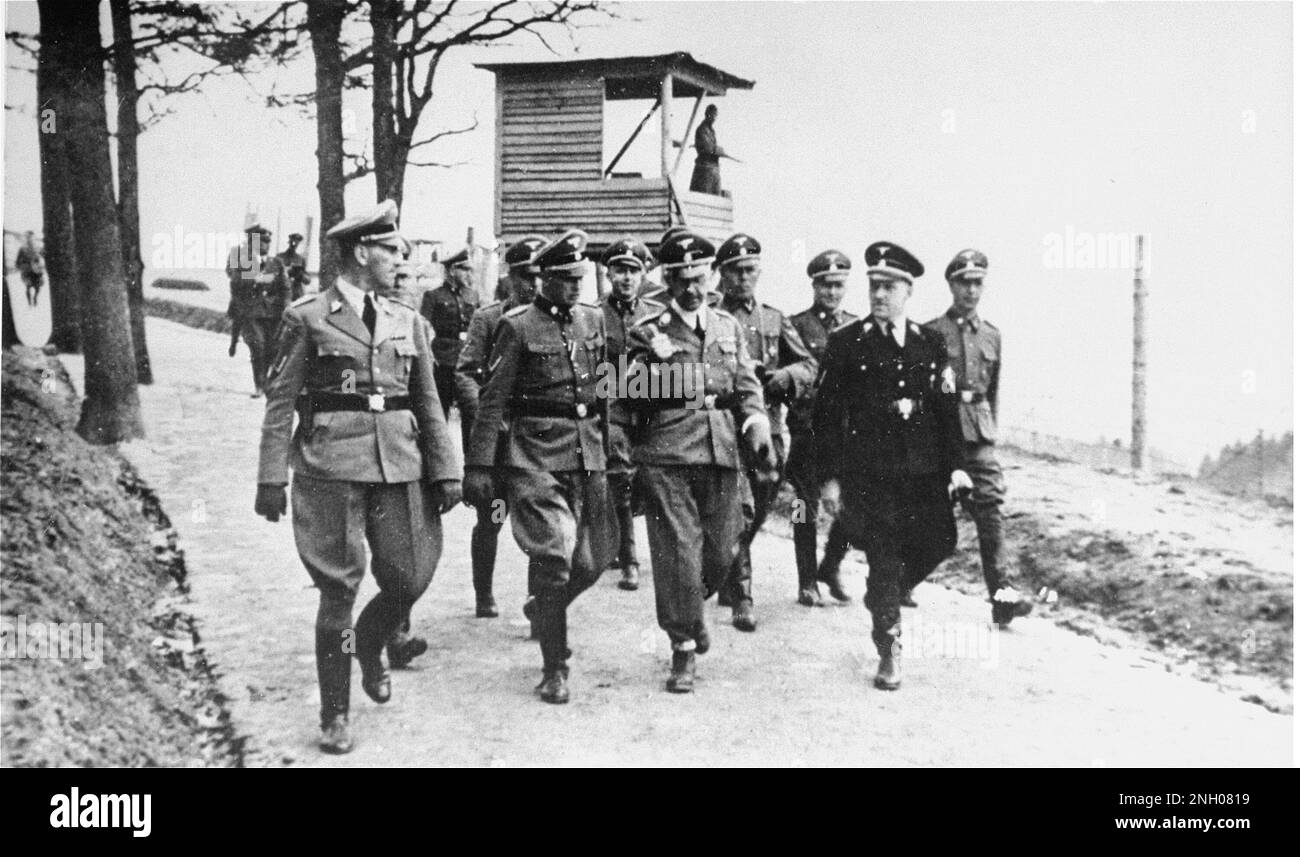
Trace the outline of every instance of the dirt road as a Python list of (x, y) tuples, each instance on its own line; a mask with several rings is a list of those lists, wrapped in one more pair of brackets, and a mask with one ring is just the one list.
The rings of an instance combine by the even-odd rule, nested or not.
[[(989, 631), (985, 602), (930, 584), (917, 593), (924, 607), (908, 613), (905, 687), (893, 695), (870, 688), (876, 660), (868, 642), (868, 617), (861, 603), (810, 610), (796, 605), (791, 545), (766, 533), (754, 547), (758, 633), (740, 635), (713, 606), (714, 649), (700, 660), (698, 690), (689, 697), (663, 692), (668, 650), (654, 619), (652, 589), (624, 594), (609, 575), (577, 602), (571, 615), (573, 703), (549, 707), (532, 696), (541, 661), (519, 610), (524, 596), (524, 560), (506, 531), (501, 542), (496, 593), (504, 614), (497, 620), (473, 619), (468, 550), (472, 514), (462, 507), (445, 517), (445, 555), (428, 593), (415, 609), (414, 626), (432, 646), (411, 670), (394, 673), (394, 701), (382, 707), (364, 698), (354, 678), (353, 721), (358, 747), (349, 757), (325, 757), (315, 750), (317, 701), (311, 635), (316, 598), (296, 557), (289, 523), (267, 524), (252, 513), (261, 400), (251, 399), (247, 354), (228, 360), (223, 337), (150, 318), (149, 333), (157, 383), (141, 390), (149, 438), (123, 450), (158, 492), (182, 537), (205, 647), (232, 701), (237, 728), (250, 737), (248, 763), (255, 765), (776, 765), (1065, 765), (1076, 766), (1283, 765), (1292, 761), (1292, 721), (1166, 669), (1136, 649), (1107, 647), (1033, 617), (1002, 633)], [(851, 568), (852, 590), (861, 595), (861, 566)], [(83, 367), (68, 358), (69, 371), (80, 382)]]

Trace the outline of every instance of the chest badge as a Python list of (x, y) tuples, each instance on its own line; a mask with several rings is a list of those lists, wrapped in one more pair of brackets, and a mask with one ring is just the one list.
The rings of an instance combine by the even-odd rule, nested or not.
[(913, 400), (906, 398), (897, 401), (897, 408), (900, 415), (904, 421), (909, 419), (913, 411)]
[(953, 394), (956, 390), (956, 378), (955, 373), (951, 366), (944, 368), (942, 373), (941, 390), (944, 394)]

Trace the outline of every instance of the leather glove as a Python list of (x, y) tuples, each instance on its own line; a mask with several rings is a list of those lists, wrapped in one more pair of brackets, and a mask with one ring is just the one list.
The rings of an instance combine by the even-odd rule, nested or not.
[(967, 498), (973, 490), (973, 484), (969, 476), (965, 471), (959, 469), (952, 472), (948, 489), (948, 495), (951, 501), (961, 501)]
[(745, 432), (745, 437), (751, 451), (757, 472), (758, 481), (762, 483), (774, 482), (778, 478), (776, 454), (771, 435), (770, 427), (765, 418), (752, 422)]
[(462, 487), (460, 481), (452, 479), (430, 483), (428, 487), (428, 500), (435, 508), (440, 516), (453, 508), (461, 501), (462, 493)]
[(492, 474), (489, 469), (480, 467), (466, 468), (463, 484), (463, 499), (466, 504), (475, 508), (481, 508), (491, 503), (494, 498), (494, 488)]
[(259, 484), (257, 490), (254, 509), (258, 515), (273, 523), (278, 521), (287, 511), (287, 496), (284, 485), (274, 484)]
[(838, 519), (842, 507), (841, 500), (841, 490), (838, 480), (832, 479), (823, 484), (820, 491), (820, 504), (823, 511), (832, 519)]

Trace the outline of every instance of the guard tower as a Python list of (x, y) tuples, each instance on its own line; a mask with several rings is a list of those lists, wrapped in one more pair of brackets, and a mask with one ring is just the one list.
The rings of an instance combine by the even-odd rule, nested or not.
[[(670, 225), (685, 224), (720, 242), (733, 232), (732, 198), (692, 192), (674, 177), (691, 144), (696, 117), (705, 96), (722, 97), (730, 89), (752, 89), (753, 84), (680, 53), (662, 55), (553, 62), (477, 64), (496, 75), (496, 162), (495, 233), (507, 245), (533, 232), (550, 236), (572, 226), (587, 230), (594, 252), (629, 233), (653, 248)], [(614, 173), (620, 159), (656, 112), (660, 114), (661, 173), (655, 177)], [(653, 105), (621, 149), (613, 153), (604, 152), (605, 101), (631, 99), (653, 100)], [(695, 99), (686, 131), (679, 141), (672, 136), (671, 104), (678, 97)]]

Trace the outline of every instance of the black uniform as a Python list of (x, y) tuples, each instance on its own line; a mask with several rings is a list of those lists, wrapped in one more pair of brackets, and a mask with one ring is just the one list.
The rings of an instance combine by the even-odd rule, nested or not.
[(954, 377), (941, 334), (907, 321), (904, 346), (871, 319), (842, 326), (831, 334), (821, 364), (813, 422), (819, 478), (841, 482), (842, 511), (839, 519), (850, 542), (866, 551), (870, 568), (866, 603), (873, 616), (873, 640), (883, 655), (900, 634), (899, 617), (900, 586), (906, 591), (921, 581), (956, 548), (956, 527), (947, 488), (952, 471), (961, 468), (962, 434), (957, 415)]
[[(421, 302), (420, 313), (432, 326), (434, 331), (433, 352), (436, 363), (435, 380), (446, 417), (455, 398), (456, 369), (460, 353), (468, 337), (470, 322), (480, 303), (480, 297), (471, 285), (458, 288), (450, 280), (426, 293)], [(461, 426), (463, 445), (467, 444), (470, 420), (465, 419), (462, 412)]]

